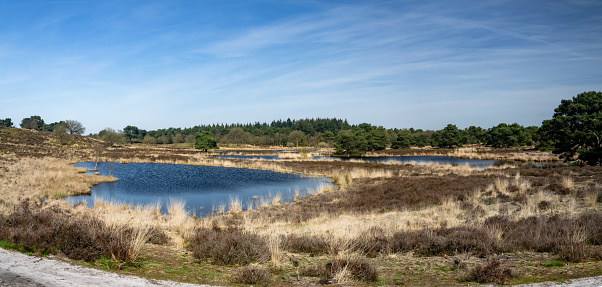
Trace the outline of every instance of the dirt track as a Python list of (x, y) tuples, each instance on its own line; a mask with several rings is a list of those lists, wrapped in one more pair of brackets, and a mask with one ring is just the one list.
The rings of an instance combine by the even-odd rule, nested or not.
[(72, 265), (65, 262), (44, 258), (29, 256), (12, 251), (5, 250), (0, 248), (0, 286), (126, 286), (130, 287), (155, 286), (204, 286), (209, 287), (209, 285), (198, 285), (156, 280), (152, 280), (131, 276), (126, 276), (95, 269)]

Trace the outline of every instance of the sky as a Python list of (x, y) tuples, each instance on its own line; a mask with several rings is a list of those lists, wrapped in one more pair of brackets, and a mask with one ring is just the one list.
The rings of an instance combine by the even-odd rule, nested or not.
[(417, 128), (438, 130), (451, 123), (463, 128), (473, 125), (488, 128), (501, 123), (518, 123), (525, 126), (536, 125), (549, 118), (562, 99), (569, 99), (584, 91), (602, 91), (602, 0), (435, 1), (297, 1), (123, 0), (119, 1), (21, 0), (0, 2), (0, 119), (11, 118), (16, 127), (26, 116), (39, 115), (48, 123), (70, 119), (80, 121), (87, 129), (86, 133), (96, 133), (105, 128), (122, 129), (128, 125), (150, 130), (172, 127), (186, 128), (201, 124), (270, 122), (277, 119), (334, 118), (346, 119), (352, 124), (367, 123), (388, 128)]

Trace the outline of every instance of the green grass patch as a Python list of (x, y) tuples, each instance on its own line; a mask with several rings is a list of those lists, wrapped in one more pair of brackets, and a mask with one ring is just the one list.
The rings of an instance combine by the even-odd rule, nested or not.
[(565, 263), (559, 260), (549, 260), (543, 263), (544, 268), (545, 267), (561, 267), (565, 266)]

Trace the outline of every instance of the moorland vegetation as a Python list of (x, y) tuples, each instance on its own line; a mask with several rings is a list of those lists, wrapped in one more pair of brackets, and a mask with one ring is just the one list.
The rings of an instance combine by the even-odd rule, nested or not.
[[(0, 246), (43, 256), (50, 254), (85, 265), (153, 278), (210, 284), (290, 286), (306, 286), (322, 284), (357, 285), (464, 285), (468, 282), (510, 284), (602, 275), (602, 170), (596, 157), (599, 152), (600, 108), (590, 109), (593, 104), (602, 102), (602, 93), (589, 92), (562, 102), (551, 121), (543, 124), (530, 138), (534, 145), (553, 147), (567, 163), (551, 162), (541, 165), (528, 161), (497, 165), (485, 169), (435, 164), (423, 165), (394, 162), (381, 163), (357, 161), (292, 159), (276, 161), (214, 158), (202, 149), (185, 148), (176, 145), (117, 143), (71, 133), (65, 142), (53, 132), (11, 128), (0, 128)], [(328, 176), (339, 188), (322, 188), (288, 203), (277, 201), (240, 208), (230, 208), (230, 212), (203, 218), (189, 217), (182, 201), (174, 200), (169, 203), (167, 214), (160, 214), (161, 205), (132, 206), (98, 200), (91, 209), (80, 204), (73, 206), (59, 199), (68, 195), (89, 193), (91, 185), (115, 178), (88, 175), (68, 164), (80, 161), (154, 162), (252, 168)], [(337, 136), (345, 137), (353, 142), (363, 133), (366, 144), (372, 145), (371, 153), (408, 154), (507, 155), (511, 158), (554, 158), (552, 153), (502, 145), (460, 147), (455, 138), (471, 130), (476, 140), (479, 129), (460, 130), (451, 125), (429, 136), (445, 143), (439, 148), (390, 149), (401, 134), (417, 138), (411, 131), (392, 130), (398, 135), (394, 142), (388, 135), (392, 131), (363, 124), (356, 126), (341, 126), (331, 143), (337, 149)], [(485, 131), (487, 138), (495, 137), (523, 143), (519, 125), (501, 125)], [(244, 127), (233, 127), (223, 137), (234, 129), (244, 136)], [(387, 141), (384, 151), (379, 151), (378, 141)], [(384, 132), (367, 140), (366, 134)], [(245, 203), (233, 201), (228, 204), (235, 207)], [(222, 145), (222, 138), (209, 132)], [(124, 138), (125, 131), (114, 133)], [(565, 136), (574, 141), (567, 145)], [(246, 153), (238, 147), (235, 153)]]

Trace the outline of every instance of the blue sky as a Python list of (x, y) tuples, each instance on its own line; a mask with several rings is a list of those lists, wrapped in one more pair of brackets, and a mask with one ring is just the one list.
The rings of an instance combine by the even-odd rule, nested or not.
[(171, 127), (190, 127), (198, 124), (268, 122), (276, 119), (324, 117), (346, 118), (351, 124), (366, 122), (391, 128), (441, 129), (450, 122), (462, 128), (472, 125), (488, 128), (502, 122), (536, 125), (551, 117), (560, 100), (570, 98), (584, 91), (602, 91), (602, 1), (323, 1), (109, 1), (22, 1), (0, 1), (0, 118), (10, 117), (17, 126), (24, 117), (39, 115), (48, 123), (68, 119), (81, 121), (93, 134), (108, 126), (118, 130), (130, 124), (148, 130)]

